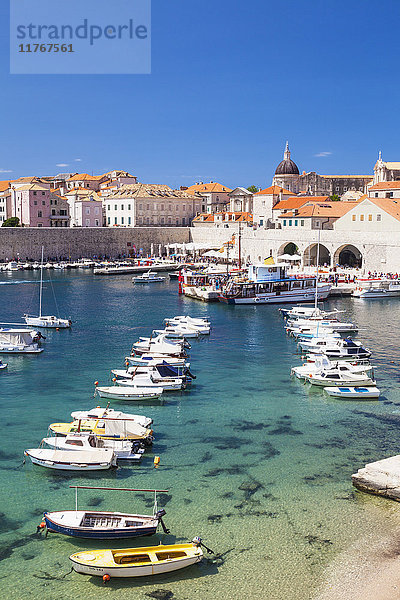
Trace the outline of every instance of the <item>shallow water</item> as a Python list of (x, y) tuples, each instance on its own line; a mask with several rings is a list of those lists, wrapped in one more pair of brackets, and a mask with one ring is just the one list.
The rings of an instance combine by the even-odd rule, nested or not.
[[(95, 598), (100, 592), (104, 598), (145, 598), (154, 597), (217, 599), (234, 598), (305, 599), (314, 596), (324, 578), (324, 571), (337, 556), (364, 539), (373, 530), (378, 534), (399, 526), (398, 504), (359, 493), (351, 487), (351, 474), (365, 463), (398, 453), (400, 414), (399, 371), (400, 353), (395, 332), (400, 313), (400, 303), (395, 299), (384, 301), (335, 300), (327, 304), (345, 311), (343, 319), (354, 319), (362, 329), (358, 336), (373, 350), (378, 384), (384, 393), (381, 401), (339, 401), (290, 378), (290, 366), (298, 363), (295, 344), (285, 334), (277, 306), (239, 307), (200, 303), (177, 296), (176, 283), (134, 287), (129, 276), (101, 278), (86, 272), (52, 273), (53, 286), (62, 316), (74, 319), (72, 331), (48, 331), (44, 352), (39, 356), (5, 358), (10, 367), (0, 375), (3, 434), (0, 439), (0, 541), (0, 567), (3, 593), (10, 599), (41, 598)], [(156, 440), (151, 452), (147, 452), (141, 466), (123, 467), (116, 471), (82, 476), (48, 472), (29, 463), (22, 467), (23, 449), (37, 446), (51, 422), (67, 420), (71, 411), (95, 406), (93, 382), (108, 383), (110, 370), (123, 365), (123, 359), (137, 337), (161, 326), (164, 317), (179, 314), (208, 315), (214, 324), (210, 338), (192, 342), (190, 363), (197, 378), (189, 392), (167, 395), (164, 405), (140, 405), (114, 402), (113, 407), (153, 417)], [(70, 573), (69, 555), (81, 548), (104, 547), (101, 542), (81, 541), (51, 534), (45, 539), (34, 536), (43, 511), (74, 508), (74, 493), (68, 486), (73, 484), (168, 489), (170, 493), (162, 498), (171, 534), (116, 543), (120, 547), (189, 539), (198, 534), (220, 557), (167, 576), (126, 581), (114, 580), (104, 589), (100, 579)], [(16, 323), (24, 312), (35, 311), (37, 300), (37, 272), (0, 274), (1, 294), (2, 320)], [(78, 504), (116, 510), (149, 511), (152, 499), (144, 494), (81, 490)], [(53, 313), (55, 309), (51, 283), (44, 284), (45, 313)], [(160, 469), (153, 469), (153, 455), (161, 455)]]

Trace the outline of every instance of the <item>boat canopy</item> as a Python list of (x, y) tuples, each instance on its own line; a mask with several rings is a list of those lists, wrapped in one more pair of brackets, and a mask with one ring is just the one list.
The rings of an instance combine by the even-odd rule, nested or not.
[(121, 436), (119, 435), (130, 436), (145, 437), (149, 435), (149, 430), (143, 427), (137, 423), (131, 420), (122, 419), (104, 419), (99, 426), (101, 426), (104, 422), (105, 436)]
[(286, 278), (286, 271), (284, 266), (280, 265), (263, 265), (250, 265), (248, 272), (248, 279), (253, 282), (261, 283), (264, 282), (275, 281)]
[(175, 378), (183, 375), (183, 370), (185, 370), (181, 367), (175, 367), (170, 365), (165, 361), (160, 365), (156, 365), (155, 367), (161, 377), (170, 377)]
[(24, 329), (0, 329), (0, 342), (7, 343), (15, 345), (31, 345), (33, 340), (32, 339), (31, 331)]

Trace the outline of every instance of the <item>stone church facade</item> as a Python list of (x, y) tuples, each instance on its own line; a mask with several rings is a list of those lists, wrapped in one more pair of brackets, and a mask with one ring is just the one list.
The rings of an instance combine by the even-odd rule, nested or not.
[(307, 172), (303, 171), (300, 175), (299, 169), (292, 159), (288, 144), (287, 142), (283, 159), (276, 169), (272, 184), (285, 188), (295, 194), (302, 193), (314, 196), (329, 196), (336, 195), (341, 196), (347, 192), (351, 191), (364, 192), (367, 186), (372, 183), (372, 179), (371, 175), (341, 175), (337, 176), (321, 175), (315, 172)]

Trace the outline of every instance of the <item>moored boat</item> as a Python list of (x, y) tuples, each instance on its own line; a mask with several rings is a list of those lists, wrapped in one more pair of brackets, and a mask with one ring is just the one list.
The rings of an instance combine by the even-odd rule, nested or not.
[(381, 392), (378, 388), (374, 386), (363, 387), (359, 387), (325, 387), (324, 390), (329, 395), (333, 397), (343, 398), (358, 399), (375, 399), (379, 398)]
[(105, 408), (98, 406), (88, 411), (75, 411), (71, 413), (71, 417), (75, 420), (96, 419), (100, 419), (106, 417), (118, 419), (126, 419), (131, 420), (137, 423), (143, 427), (150, 428), (154, 420), (145, 416), (126, 413), (109, 408), (109, 402)]
[(102, 398), (127, 401), (136, 401), (157, 400), (163, 394), (163, 387), (155, 387), (149, 388), (130, 385), (131, 386), (123, 386), (115, 385), (113, 386), (104, 386), (106, 387), (98, 386), (96, 388), (96, 393)]
[(88, 471), (107, 470), (116, 465), (116, 458), (114, 452), (110, 449), (96, 449), (95, 451), (79, 450), (72, 452), (65, 450), (39, 448), (25, 450), (24, 455), (30, 458), (33, 464), (44, 467), (56, 470), (77, 471)]
[(162, 282), (166, 279), (162, 276), (158, 276), (156, 272), (153, 272), (150, 270), (140, 276), (137, 276), (132, 278), (133, 283), (137, 284), (140, 283), (151, 283)]

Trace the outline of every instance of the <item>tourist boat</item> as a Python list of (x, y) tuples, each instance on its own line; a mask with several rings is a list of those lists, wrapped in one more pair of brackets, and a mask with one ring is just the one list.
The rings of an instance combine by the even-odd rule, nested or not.
[(316, 284), (316, 278), (307, 277), (299, 278), (286, 276), (286, 267), (281, 265), (263, 265), (253, 265), (249, 267), (247, 278), (243, 279), (237, 278), (229, 279), (227, 283), (222, 289), (219, 295), (219, 300), (229, 304), (264, 304), (292, 302), (312, 302), (317, 294), (317, 300), (324, 300), (328, 295), (332, 285), (321, 283)]
[(129, 385), (128, 387), (117, 385), (114, 386), (96, 387), (96, 393), (102, 398), (125, 401), (140, 401), (157, 400), (162, 394), (165, 388), (161, 387), (154, 387), (148, 388)]
[(82, 574), (113, 577), (132, 577), (156, 575), (178, 570), (201, 561), (203, 557), (203, 552), (200, 546), (201, 540), (195, 537), (191, 544), (182, 544), (162, 545), (137, 548), (86, 550), (73, 554), (69, 557), (72, 562), (74, 571)]
[(362, 346), (361, 342), (356, 342), (349, 338), (337, 341), (336, 343), (320, 345), (316, 339), (314, 343), (305, 342), (301, 344), (302, 348), (307, 352), (314, 353), (322, 353), (334, 360), (349, 360), (369, 358), (371, 354), (370, 350)]
[(35, 354), (41, 353), (43, 350), (38, 343), (42, 336), (38, 332), (24, 328), (0, 328), (0, 353)]
[(162, 282), (166, 279), (165, 278), (157, 275), (157, 272), (154, 272), (150, 270), (140, 276), (137, 276), (132, 278), (133, 283), (137, 284), (138, 283), (151, 283)]
[(179, 287), (180, 293), (192, 298), (206, 302), (217, 302), (219, 299), (219, 290), (222, 283), (228, 276), (226, 269), (218, 272), (211, 270), (207, 272), (207, 270), (195, 271), (188, 269), (184, 269), (180, 272), (179, 279)]
[(315, 373), (312, 373), (304, 377), (311, 385), (327, 387), (325, 386), (374, 386), (376, 382), (365, 373), (353, 373), (349, 371), (343, 370), (340, 367), (336, 369), (323, 370)]
[(319, 348), (322, 351), (324, 347), (336, 344), (343, 338), (327, 335), (325, 336), (312, 337), (309, 339), (301, 339), (303, 338), (298, 339), (298, 343), (301, 348), (306, 351), (311, 351)]
[(369, 280), (357, 282), (361, 284), (354, 290), (352, 295), (354, 298), (365, 299), (374, 299), (396, 297), (400, 297), (400, 280)]
[[(54, 316), (42, 316), (42, 305), (43, 283), (43, 245), (42, 248), (41, 270), (40, 277), (39, 300), (39, 316), (34, 316), (26, 314), (24, 315), (24, 319), (27, 325), (38, 327), (49, 328), (69, 328), (72, 324), (71, 320), (67, 319), (62, 319), (58, 317)], [(49, 268), (46, 264), (44, 268)]]
[(371, 387), (325, 387), (324, 391), (333, 397), (345, 398), (356, 399), (375, 399), (379, 398), (381, 391), (376, 387)]
[(75, 420), (84, 419), (100, 419), (106, 417), (117, 419), (126, 419), (131, 420), (146, 428), (150, 428), (153, 422), (153, 419), (141, 415), (137, 415), (129, 413), (126, 413), (109, 408), (109, 402), (105, 408), (98, 406), (88, 411), (75, 411), (71, 413), (71, 417)]
[(87, 451), (108, 448), (114, 451), (117, 460), (124, 460), (137, 462), (141, 461), (144, 452), (144, 448), (140, 446), (140, 442), (135, 442), (124, 440), (105, 439), (86, 433), (71, 433), (65, 436), (56, 436), (43, 438), (42, 443), (51, 448), (68, 451)]
[(327, 356), (321, 355), (317, 355), (314, 362), (307, 362), (300, 366), (293, 367), (290, 373), (300, 379), (304, 379), (323, 370), (327, 372), (331, 370), (338, 370), (344, 373), (358, 373), (356, 374), (373, 372), (374, 367), (370, 364), (368, 360), (360, 361), (361, 364), (353, 364), (349, 362), (332, 362)]
[[(169, 533), (163, 521), (163, 517), (166, 513), (165, 509), (158, 510), (156, 492), (165, 492), (169, 490), (153, 490), (122, 488), (114, 488), (83, 486), (70, 486), (76, 490), (76, 506), (74, 510), (47, 512), (43, 513), (43, 520), (48, 532), (52, 532), (74, 537), (93, 539), (120, 539), (151, 535), (155, 534), (160, 523), (165, 532)], [(146, 515), (104, 511), (86, 510), (78, 510), (78, 500), (77, 493), (78, 489), (87, 489), (113, 491), (152, 492), (156, 495), (152, 515)]]
[(153, 441), (152, 430), (141, 426), (133, 420), (127, 419), (117, 419), (105, 417), (100, 419), (76, 420), (71, 423), (52, 423), (49, 428), (54, 434), (66, 436), (71, 433), (90, 433), (100, 437), (111, 439), (124, 439), (141, 441), (146, 445), (151, 445)]
[(65, 450), (38, 448), (25, 450), (24, 455), (30, 458), (33, 464), (44, 467), (56, 470), (77, 471), (81, 472), (88, 471), (107, 470), (116, 465), (116, 456), (112, 449), (107, 449), (77, 450), (73, 452)]

